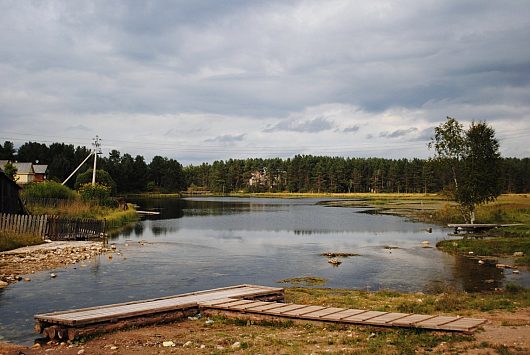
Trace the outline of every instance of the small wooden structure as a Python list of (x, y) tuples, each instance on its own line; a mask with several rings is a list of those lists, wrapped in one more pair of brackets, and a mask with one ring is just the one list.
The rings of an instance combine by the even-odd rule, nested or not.
[(466, 332), (471, 332), (486, 321), (481, 319), (385, 312), (283, 303), (284, 299), (284, 289), (280, 288), (245, 284), (160, 298), (66, 311), (35, 315), (36, 322), (35, 331), (50, 339), (67, 339), (72, 340), (76, 337), (133, 326), (139, 326), (177, 320), (202, 312), (218, 311), (291, 318), (302, 320), (385, 326), (409, 327)]
[[(22, 202), (19, 196), (19, 191), (21, 188), (2, 171), (0, 170), (0, 213), (26, 214), (26, 211)], [(0, 169), (3, 167), (0, 165)]]
[(458, 235), (459, 232), (472, 233), (480, 232), (496, 228), (503, 227), (519, 226), (524, 224), (448, 224), (448, 227), (453, 228), (454, 228), (454, 233)]

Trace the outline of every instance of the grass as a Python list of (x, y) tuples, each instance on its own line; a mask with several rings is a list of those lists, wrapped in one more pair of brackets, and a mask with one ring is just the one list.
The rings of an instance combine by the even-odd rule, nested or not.
[(289, 283), (293, 285), (308, 286), (320, 286), (324, 285), (327, 281), (326, 279), (318, 277), (312, 276), (307, 276), (305, 277), (297, 277), (284, 279), (276, 281), (276, 282), (281, 283)]
[(514, 258), (518, 265), (523, 265), (525, 264), (530, 265), (530, 260), (528, 256), (530, 252), (530, 237), (502, 237), (484, 238), (480, 239), (472, 238), (457, 240), (444, 240), (437, 243), (437, 247), (442, 250), (450, 253), (467, 254), (473, 251), (473, 255), (488, 256), (510, 256), (517, 252), (523, 252), (525, 256)]
[(39, 236), (28, 234), (17, 234), (9, 232), (0, 231), (0, 251), (5, 251), (27, 246), (41, 244), (43, 243), (43, 239)]
[(470, 293), (453, 291), (449, 289), (444, 292), (432, 294), (407, 294), (389, 290), (383, 290), (372, 292), (357, 290), (312, 288), (291, 287), (286, 289), (286, 296), (287, 302), (335, 307), (352, 308), (391, 312), (420, 313), (429, 314), (448, 313), (471, 314), (477, 311), (506, 310), (512, 311), (520, 307), (530, 307), (530, 290), (509, 284), (504, 291), (485, 293)]

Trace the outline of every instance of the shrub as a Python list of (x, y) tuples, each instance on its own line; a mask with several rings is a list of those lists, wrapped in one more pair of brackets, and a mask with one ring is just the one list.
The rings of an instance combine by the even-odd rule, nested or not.
[(79, 191), (80, 196), (83, 201), (91, 202), (95, 202), (100, 205), (111, 206), (115, 204), (115, 201), (111, 197), (111, 188), (105, 185), (97, 183), (93, 185), (91, 183), (87, 183), (80, 186)]
[[(116, 194), (116, 184), (112, 178), (109, 173), (103, 170), (97, 169), (96, 172), (96, 182), (102, 185), (106, 186), (110, 188), (110, 194), (112, 195)], [(85, 172), (78, 175), (74, 186), (77, 191), (84, 185), (92, 181), (92, 175), (93, 169), (90, 169)]]
[(74, 191), (67, 187), (59, 183), (52, 181), (46, 181), (44, 182), (27, 184), (22, 191), (21, 196), (26, 199), (59, 199), (72, 200), (76, 199), (77, 195)]

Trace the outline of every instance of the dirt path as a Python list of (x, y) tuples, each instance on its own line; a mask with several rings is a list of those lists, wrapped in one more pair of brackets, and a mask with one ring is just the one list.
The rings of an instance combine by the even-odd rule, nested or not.
[(8, 284), (24, 280), (28, 281), (31, 278), (27, 276), (38, 271), (52, 269), (90, 259), (99, 254), (113, 251), (113, 249), (105, 247), (102, 242), (84, 241), (56, 241), (37, 245), (20, 248), (4, 252), (0, 252), (0, 288), (7, 287)]

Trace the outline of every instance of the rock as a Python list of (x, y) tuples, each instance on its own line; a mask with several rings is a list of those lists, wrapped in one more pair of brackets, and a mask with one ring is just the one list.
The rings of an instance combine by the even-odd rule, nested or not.
[(24, 278), (23, 280), (26, 282), (30, 282), (32, 280), (29, 278)]
[(184, 346), (182, 347), (190, 347), (192, 345), (192, 341), (188, 341), (182, 345)]
[(86, 350), (82, 349), (78, 351), (77, 354), (80, 355), (84, 353), (85, 351)]
[(162, 343), (163, 347), (174, 347), (175, 345), (176, 344), (172, 341), (165, 341)]
[(210, 325), (214, 324), (214, 321), (208, 318), (205, 322), (206, 325)]
[(223, 350), (226, 348), (222, 347), (224, 346), (218, 345), (216, 347), (217, 350)]
[(515, 257), (523, 257), (524, 255), (524, 253), (520, 251), (518, 252), (514, 252), (513, 255)]
[(483, 260), (478, 260), (478, 264), (482, 264), (480, 265), (484, 264), (484, 261)]
[(111, 247), (112, 250), (115, 250), (116, 249), (116, 245), (114, 244), (112, 244)]
[(429, 245), (431, 243), (427, 240), (423, 240), (425, 241), (420, 242), (425, 245)]
[(236, 342), (231, 345), (231, 349), (239, 349), (241, 347), (241, 343), (240, 342)]
[(117, 350), (118, 348), (118, 347), (113, 345), (113, 346), (110, 347), (110, 350)]
[(512, 270), (512, 273), (515, 274), (519, 274), (519, 270), (514, 270), (516, 269)]
[(473, 255), (475, 253), (473, 251), (469, 251), (468, 253), (469, 255)]
[(0, 289), (4, 288), (8, 286), (8, 283), (4, 281), (1, 281), (0, 279)]
[(51, 273), (50, 276), (51, 278), (55, 278), (57, 275), (55, 273)]
[(206, 345), (202, 344), (201, 343), (200, 349), (205, 349), (206, 347)]

